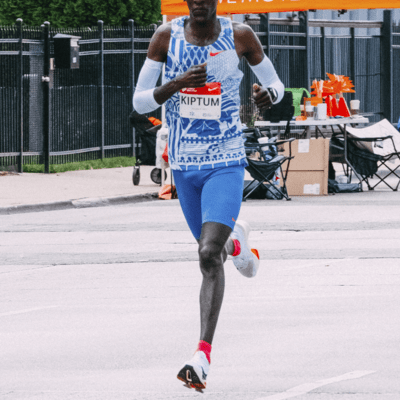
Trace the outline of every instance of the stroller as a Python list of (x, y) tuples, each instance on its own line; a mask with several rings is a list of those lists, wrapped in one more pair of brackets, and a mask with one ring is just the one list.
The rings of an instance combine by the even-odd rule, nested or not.
[[(133, 170), (132, 180), (134, 185), (139, 185), (140, 179), (140, 165), (155, 165), (156, 157), (156, 144), (157, 132), (163, 125), (153, 125), (146, 116), (139, 114), (134, 110), (129, 116), (130, 123), (131, 127), (135, 129), (135, 151), (136, 161)], [(150, 173), (150, 177), (153, 182), (160, 185), (162, 180), (161, 178), (162, 170), (158, 168), (154, 168)], [(165, 175), (164, 180), (166, 177), (166, 172), (164, 171)]]

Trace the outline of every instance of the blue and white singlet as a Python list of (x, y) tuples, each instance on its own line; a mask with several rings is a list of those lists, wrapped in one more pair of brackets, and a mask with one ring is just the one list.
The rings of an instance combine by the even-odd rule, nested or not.
[[(221, 96), (192, 96), (195, 106), (201, 102), (203, 108), (210, 104), (219, 106), (219, 110), (215, 109), (209, 114), (204, 113), (200, 115), (211, 115), (210, 119), (195, 118), (181, 116), (185, 107), (185, 116), (192, 103), (180, 93), (176, 93), (165, 103), (167, 124), (169, 128), (169, 138), (168, 143), (169, 163), (172, 169), (179, 170), (194, 170), (207, 169), (225, 166), (247, 164), (242, 135), (241, 121), (239, 116), (240, 102), (239, 88), (243, 74), (238, 68), (239, 60), (235, 49), (233, 32), (231, 19), (225, 18), (218, 18), (221, 28), (220, 37), (212, 44), (204, 47), (192, 45), (185, 40), (184, 31), (184, 22), (187, 17), (182, 17), (173, 20), (167, 60), (163, 84), (182, 74), (192, 66), (207, 62), (207, 82), (221, 82)], [(219, 112), (220, 118), (212, 117)], [(181, 111), (180, 100), (184, 105)]]

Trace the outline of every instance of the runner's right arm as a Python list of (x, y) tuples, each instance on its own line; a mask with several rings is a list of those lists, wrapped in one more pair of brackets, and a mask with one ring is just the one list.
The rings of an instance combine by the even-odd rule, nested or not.
[(159, 87), (155, 86), (162, 70), (163, 64), (167, 59), (168, 50), (171, 30), (171, 24), (166, 24), (159, 27), (152, 38), (149, 47), (146, 60), (140, 72), (133, 99), (133, 105), (135, 110), (140, 114), (148, 113), (156, 109), (181, 89), (189, 87), (201, 87), (205, 86), (207, 79), (206, 64), (199, 65), (191, 67), (184, 73), (178, 76), (174, 79)]

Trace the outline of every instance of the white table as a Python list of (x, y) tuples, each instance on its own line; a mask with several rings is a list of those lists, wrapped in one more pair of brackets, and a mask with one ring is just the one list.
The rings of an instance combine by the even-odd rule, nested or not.
[[(343, 118), (331, 118), (324, 120), (320, 120), (308, 119), (304, 121), (296, 121), (294, 120), (290, 122), (290, 127), (305, 127), (304, 134), (305, 132), (305, 138), (310, 138), (311, 136), (310, 127), (315, 127), (317, 138), (318, 136), (318, 132), (323, 136), (322, 131), (318, 128), (325, 126), (338, 126), (346, 135), (346, 125), (351, 124), (365, 124), (369, 123), (369, 119), (365, 117), (361, 116), (353, 116), (355, 117)], [(288, 121), (282, 121), (275, 123), (268, 121), (255, 121), (254, 125), (258, 127), (286, 127)]]
[[(318, 132), (324, 137), (323, 133), (321, 132), (320, 127), (327, 126), (337, 126), (343, 134), (344, 140), (344, 158), (347, 164), (358, 178), (360, 187), (362, 191), (362, 177), (357, 172), (350, 162), (348, 158), (347, 130), (345, 126), (355, 124), (365, 124), (369, 123), (369, 119), (362, 116), (353, 116), (355, 117), (343, 118), (331, 118), (324, 120), (318, 120), (308, 119), (304, 121), (296, 121), (294, 120), (290, 122), (290, 127), (305, 127), (303, 133), (307, 139), (311, 137), (310, 127), (315, 127), (316, 131), (316, 137), (318, 137)], [(255, 121), (255, 126), (260, 127), (276, 127), (278, 128), (287, 126), (287, 121), (281, 121), (277, 123), (273, 123), (269, 121)], [(348, 182), (350, 182), (351, 175), (348, 175)]]

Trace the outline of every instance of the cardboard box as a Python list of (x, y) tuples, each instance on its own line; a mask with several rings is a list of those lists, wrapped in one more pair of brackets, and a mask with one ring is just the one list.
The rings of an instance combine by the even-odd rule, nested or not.
[(324, 171), (289, 171), (286, 181), (286, 184), (289, 196), (319, 196), (328, 194), (327, 187), (328, 178), (325, 179), (325, 175)]
[[(311, 139), (299, 139), (292, 142), (292, 156), (294, 156), (289, 165), (289, 170), (286, 181), (287, 188), (289, 196), (309, 196), (328, 195), (329, 149), (329, 139), (319, 138), (317, 139), (313, 138)], [(284, 148), (284, 154), (289, 156), (289, 143), (285, 143)], [(285, 171), (286, 165), (284, 163), (283, 170)]]

